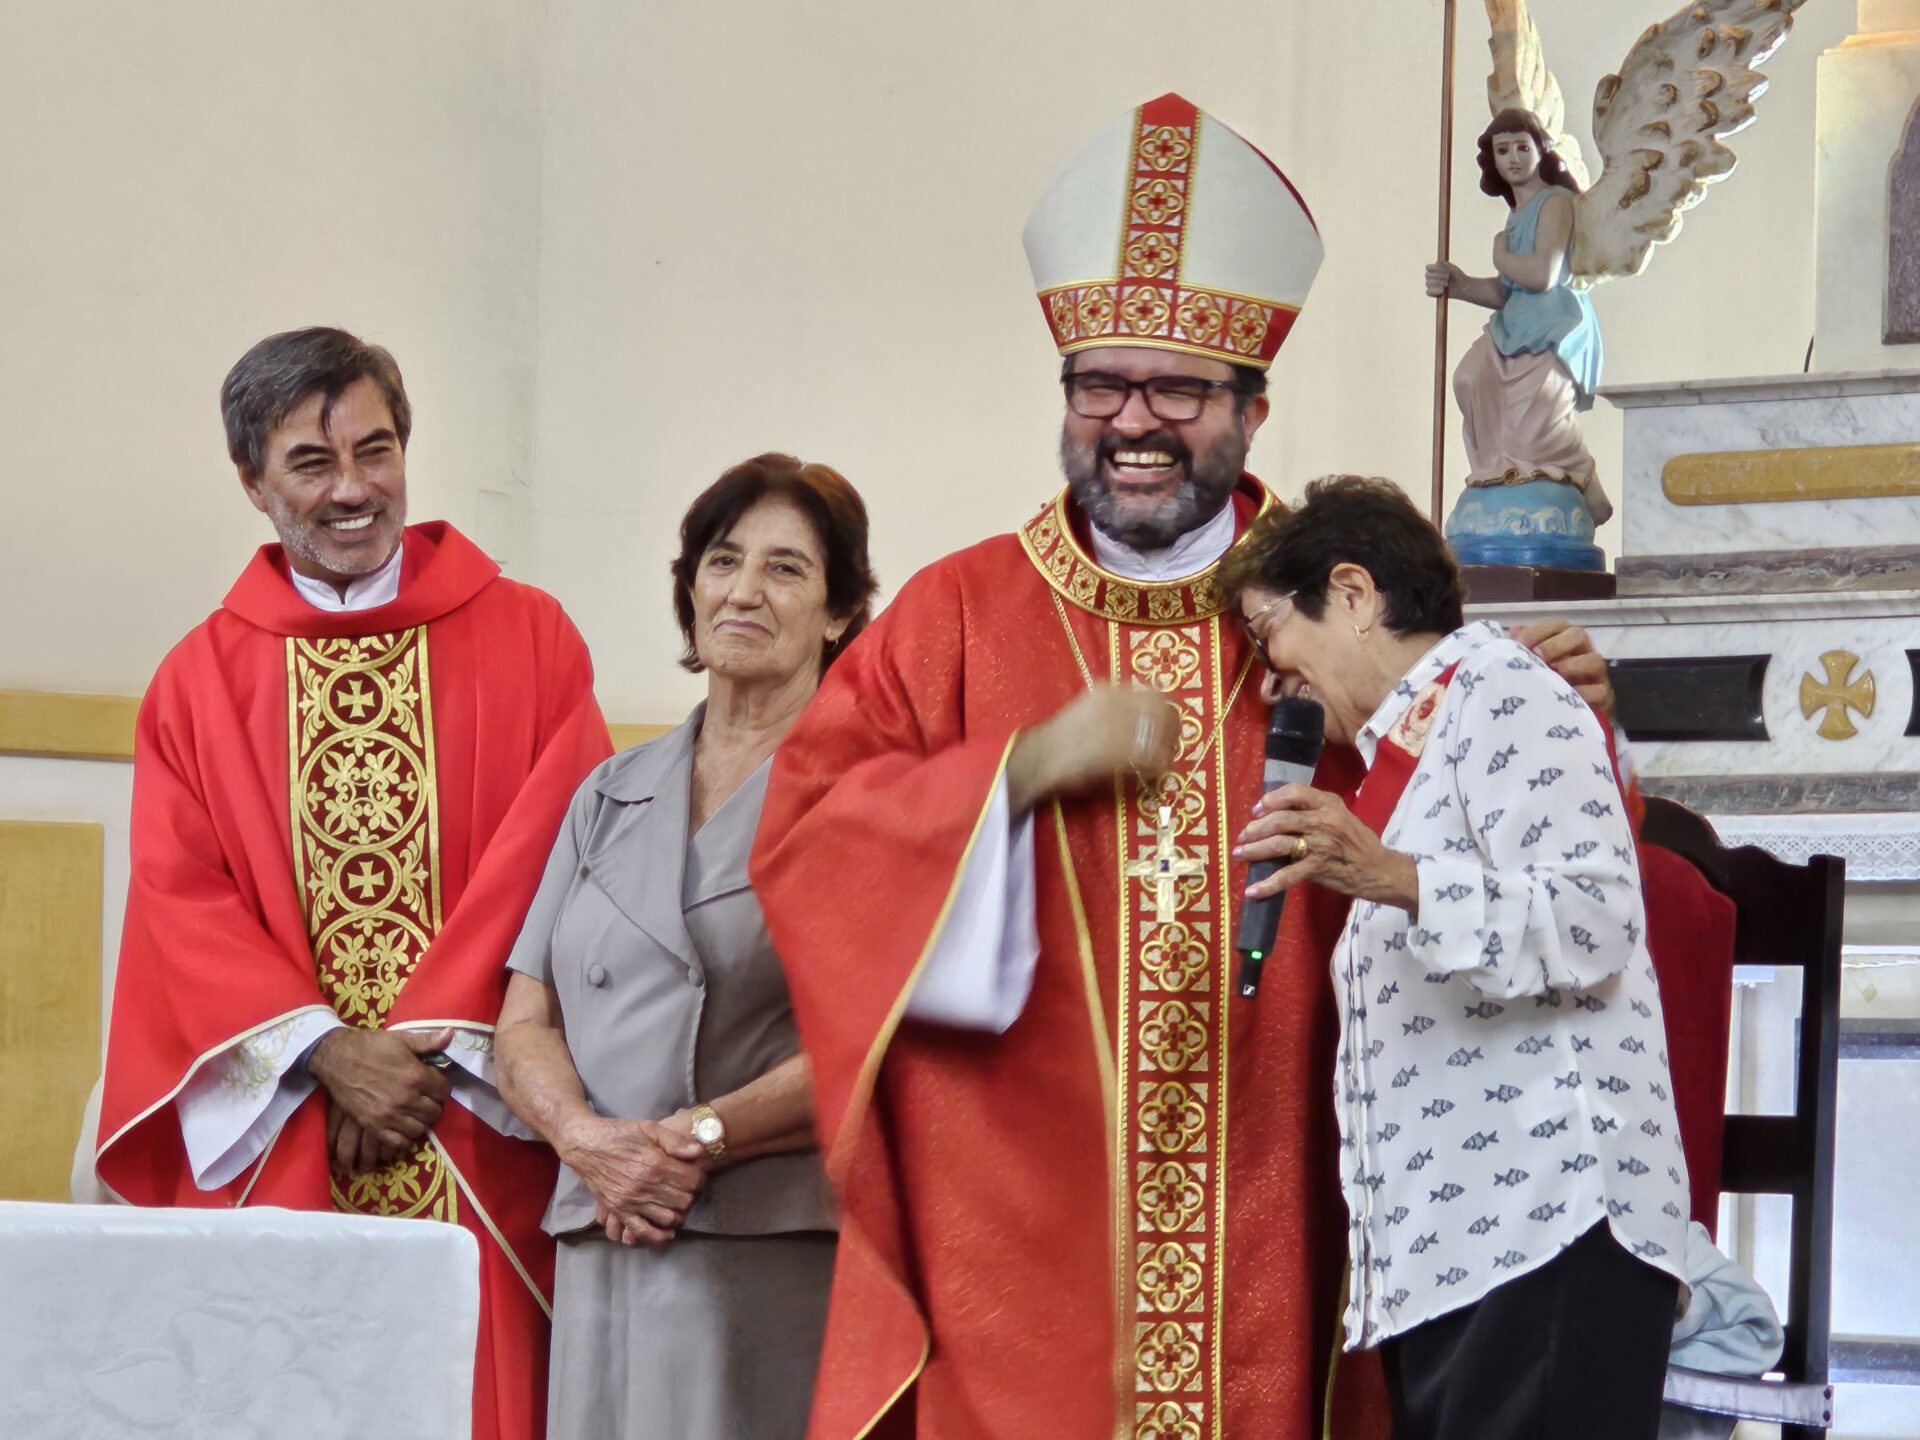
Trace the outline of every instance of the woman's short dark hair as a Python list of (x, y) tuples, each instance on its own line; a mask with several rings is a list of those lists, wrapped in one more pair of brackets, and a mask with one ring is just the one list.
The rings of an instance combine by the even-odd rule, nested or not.
[(328, 424), (333, 405), (348, 387), (364, 378), (373, 380), (387, 403), (402, 451), (410, 438), (412, 415), (400, 370), (390, 352), (338, 328), (312, 327), (268, 336), (251, 347), (231, 369), (221, 387), (221, 407), (231, 460), (256, 477), (265, 469), (267, 437), (297, 408), (315, 393), (323, 395), (322, 428)]
[(1539, 175), (1542, 180), (1577, 195), (1581, 192), (1565, 161), (1555, 150), (1555, 142), (1530, 112), (1516, 108), (1508, 108), (1497, 113), (1478, 139), (1477, 158), (1481, 173), (1480, 188), (1484, 193), (1504, 199), (1511, 209), (1515, 202), (1512, 186), (1500, 175), (1492, 153), (1493, 138), (1501, 134), (1528, 134), (1532, 139), (1539, 157)]
[(877, 582), (869, 557), (867, 510), (859, 494), (845, 477), (829, 466), (770, 451), (731, 467), (692, 503), (681, 521), (679, 553), (672, 563), (674, 610), (686, 644), (679, 664), (696, 674), (704, 669), (695, 648), (692, 588), (701, 559), (711, 545), (724, 538), (754, 505), (771, 496), (793, 503), (807, 517), (825, 559), (828, 612), (836, 618), (851, 618), (838, 639), (824, 647), (822, 670), (868, 625)]
[(1464, 590), (1457, 565), (1441, 533), (1392, 481), (1342, 474), (1311, 481), (1298, 507), (1275, 506), (1257, 519), (1223, 560), (1219, 581), (1233, 603), (1253, 587), (1293, 594), (1295, 607), (1310, 621), (1323, 617), (1330, 574), (1337, 565), (1349, 562), (1369, 572), (1386, 605), (1384, 625), (1397, 635), (1448, 633), (1463, 625)]

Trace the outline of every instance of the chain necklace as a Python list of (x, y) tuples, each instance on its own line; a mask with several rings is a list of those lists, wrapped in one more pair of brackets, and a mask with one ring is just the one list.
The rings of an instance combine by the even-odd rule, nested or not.
[[(1188, 775), (1197, 772), (1215, 742), (1223, 731), (1224, 725), (1252, 668), (1254, 656), (1250, 653), (1243, 663), (1212, 730), (1188, 768)], [(1095, 689), (1095, 681), (1070, 623), (1065, 607), (1055, 591), (1050, 597), (1088, 691)], [(1176, 782), (1163, 789), (1163, 796), (1169, 796), (1178, 786), (1176, 777), (1170, 774), (1162, 778)]]

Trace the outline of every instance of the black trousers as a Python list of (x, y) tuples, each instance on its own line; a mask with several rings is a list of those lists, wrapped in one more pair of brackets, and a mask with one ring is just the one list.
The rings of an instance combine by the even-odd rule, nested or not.
[(1380, 1345), (1389, 1393), (1394, 1440), (1655, 1440), (1678, 1291), (1677, 1281), (1628, 1254), (1602, 1221), (1549, 1263), (1495, 1289), (1479, 1301), (1426, 1323)]

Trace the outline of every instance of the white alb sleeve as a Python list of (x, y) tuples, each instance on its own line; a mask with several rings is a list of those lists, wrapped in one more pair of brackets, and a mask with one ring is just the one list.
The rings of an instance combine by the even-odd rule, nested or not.
[(944, 925), (908, 999), (905, 1015), (919, 1021), (1002, 1034), (1019, 1017), (1031, 991), (1039, 953), (1033, 847), (1034, 818), (1031, 811), (1014, 822), (1005, 775), (1001, 776), (974, 849), (967, 860)]
[(498, 1093), (493, 1054), (493, 1034), (488, 1031), (456, 1027), (455, 1035), (444, 1052), (456, 1063), (448, 1073), (452, 1087), (451, 1097), (497, 1132), (512, 1138), (535, 1140), (540, 1138), (510, 1110)]
[(318, 1082), (306, 1071), (304, 1060), (320, 1037), (343, 1024), (331, 1009), (315, 1006), (245, 1038), (209, 1059), (189, 1080), (175, 1100), (191, 1172), (198, 1188), (212, 1191), (230, 1182), (254, 1162)]

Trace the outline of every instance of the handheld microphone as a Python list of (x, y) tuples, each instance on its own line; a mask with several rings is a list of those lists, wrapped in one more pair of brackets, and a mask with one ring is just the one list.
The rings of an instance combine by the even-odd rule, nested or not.
[[(1290, 783), (1308, 784), (1312, 779), (1324, 740), (1324, 711), (1317, 700), (1285, 696), (1274, 705), (1266, 738), (1262, 795)], [(1249, 998), (1256, 994), (1264, 962), (1275, 941), (1285, 896), (1285, 891), (1269, 897), (1244, 900), (1236, 928), (1236, 948), (1242, 957), (1237, 987), (1240, 997)], [(1253, 862), (1249, 870), (1249, 886), (1270, 877), (1287, 861), (1270, 859)]]

